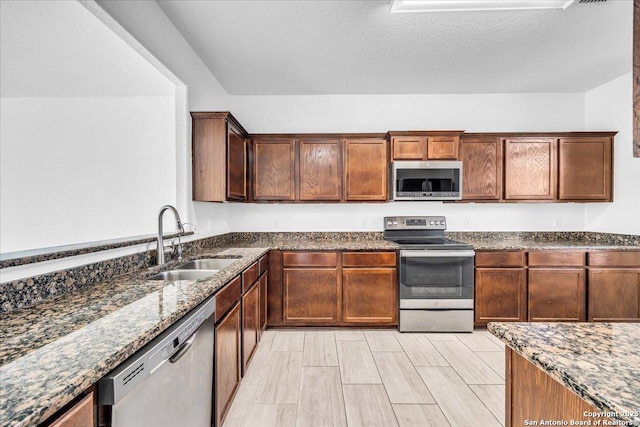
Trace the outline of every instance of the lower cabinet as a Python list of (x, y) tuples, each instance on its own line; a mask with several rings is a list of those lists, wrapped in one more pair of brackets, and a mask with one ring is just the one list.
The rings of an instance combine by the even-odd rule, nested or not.
[(50, 424), (50, 427), (88, 427), (96, 425), (96, 421), (94, 392), (91, 391), (74, 405), (58, 417)]
[(299, 326), (306, 325), (331, 326), (374, 325), (397, 326), (398, 306), (397, 269), (397, 258), (395, 252), (282, 252), (282, 306), (278, 306), (278, 300), (271, 299), (269, 310), (282, 310), (283, 325)]
[(221, 426), (230, 407), (241, 378), (240, 367), (240, 352), (241, 316), (240, 304), (236, 304), (216, 325), (215, 334), (215, 379), (214, 383), (215, 391), (215, 427)]
[(284, 294), (284, 319), (286, 323), (335, 323), (338, 318), (338, 277), (337, 268), (318, 268), (302, 267), (300, 268), (284, 268), (283, 274)]
[(528, 277), (528, 321), (586, 321), (586, 285), (584, 268), (562, 269), (530, 269)]
[(267, 284), (268, 282), (268, 275), (265, 271), (262, 275), (259, 280), (259, 324), (260, 336), (262, 333), (266, 328), (267, 324), (268, 290)]
[(587, 252), (578, 250), (538, 250), (525, 253), (513, 251), (478, 251), (476, 255), (475, 326), (484, 326), (491, 321), (579, 321), (640, 322), (640, 250), (604, 250)]
[(634, 269), (609, 268), (605, 269), (598, 268), (589, 270), (589, 321), (604, 321), (608, 322), (619, 321), (640, 321), (640, 268)]
[(586, 285), (585, 262), (585, 251), (563, 250), (555, 251), (533, 251), (528, 253), (528, 321), (586, 321)]
[(524, 268), (477, 268), (475, 275), (476, 282), (475, 301), (475, 326), (484, 326), (489, 322), (496, 321), (500, 322), (511, 321), (526, 321), (526, 300)]
[(478, 251), (476, 255), (475, 288), (475, 326), (483, 326), (492, 321), (526, 321), (526, 279), (524, 267), (524, 251)]
[(361, 268), (344, 268), (342, 273), (343, 281), (343, 321), (347, 323), (365, 323), (396, 324), (398, 313), (398, 289), (395, 269)]
[(250, 360), (254, 353), (258, 343), (259, 335), (259, 304), (260, 290), (259, 283), (256, 281), (250, 289), (243, 295), (242, 300), (242, 372), (244, 376)]

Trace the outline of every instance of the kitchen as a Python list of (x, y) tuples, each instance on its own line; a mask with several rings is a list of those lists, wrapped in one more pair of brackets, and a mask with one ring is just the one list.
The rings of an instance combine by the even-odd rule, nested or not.
[[(639, 159), (632, 155), (631, 1), (572, 5), (563, 11), (493, 11), (510, 30), (546, 25), (541, 32), (554, 30), (558, 21), (586, 36), (577, 23), (608, 26), (582, 47), (568, 31), (554, 36), (567, 42), (562, 48), (579, 52), (571, 61), (579, 64), (579, 73), (557, 66), (566, 50), (549, 51), (549, 41), (533, 29), (513, 43), (533, 38), (530, 56), (547, 61), (535, 65), (562, 70), (539, 81), (544, 72), (506, 68), (502, 55), (517, 55), (506, 41), (496, 50), (473, 51), (491, 40), (474, 41), (469, 33), (460, 33), (456, 51), (478, 61), (478, 51), (497, 66), (476, 77), (451, 72), (451, 57), (442, 60), (451, 76), (406, 76), (389, 78), (383, 74), (398, 67), (371, 69), (371, 83), (353, 56), (367, 37), (424, 37), (409, 30), (425, 20), (436, 19), (435, 29), (442, 32), (446, 17), (427, 18), (422, 14), (389, 14), (390, 2), (342, 3), (210, 2), (180, 6), (181, 2), (64, 2), (57, 7), (24, 1), (22, 7), (3, 1), (2, 74), (2, 284), (23, 280), (29, 290), (29, 278), (93, 263), (108, 263), (94, 275), (109, 286), (111, 297), (101, 305), (99, 287), (83, 286), (83, 278), (61, 273), (39, 292), (35, 301), (71, 291), (65, 302), (79, 304), (75, 319), (69, 312), (56, 318), (56, 302), (43, 302), (50, 328), (68, 318), (66, 328), (84, 337), (82, 326), (109, 332), (101, 316), (109, 313), (125, 322), (126, 313), (109, 306), (128, 306), (127, 285), (119, 279), (152, 265), (159, 207), (175, 204), (188, 235), (165, 242), (185, 249), (185, 257), (207, 254), (241, 258), (198, 289), (162, 293), (158, 322), (152, 312), (121, 337), (104, 336), (109, 362), (105, 367), (98, 350), (84, 352), (99, 368), (87, 361), (71, 392), (62, 390), (70, 384), (48, 384), (63, 401), (32, 406), (40, 418), (23, 418), (24, 425), (42, 422), (77, 398), (133, 352), (126, 340), (144, 345), (227, 282), (247, 272), (247, 297), (267, 271), (269, 291), (277, 288), (277, 279), (300, 277), (307, 265), (295, 256), (300, 251), (333, 253), (318, 270), (345, 283), (364, 269), (392, 270), (398, 267), (377, 259), (358, 265), (352, 255), (363, 249), (360, 237), (368, 237), (365, 250), (384, 254), (398, 249), (382, 238), (385, 217), (445, 217), (448, 237), (468, 243), (472, 232), (496, 233), (501, 248), (521, 252), (515, 264), (479, 265), (476, 258), (476, 281), (497, 269), (516, 270), (516, 282), (534, 270), (545, 270), (544, 260), (532, 265), (536, 232), (553, 232), (556, 239), (576, 239), (579, 257), (563, 267), (588, 273), (609, 268), (631, 269), (622, 261), (615, 265), (596, 251), (636, 245), (640, 231)], [(229, 111), (250, 135), (293, 139), (294, 166), (301, 143), (310, 133), (337, 140), (341, 154), (346, 140), (366, 131), (369, 138), (410, 130), (465, 129), (457, 136), (463, 141), (472, 133), (535, 133), (570, 139), (572, 131), (617, 132), (613, 138), (613, 202), (509, 202), (502, 193), (495, 202), (383, 201), (364, 203), (336, 200), (321, 202), (211, 203), (192, 200), (191, 112)], [(487, 383), (475, 382), (455, 358), (455, 351), (504, 354), (502, 343), (479, 329), (480, 344), (462, 336), (455, 345), (421, 342), (455, 368), (467, 401), (479, 401), (482, 389), (499, 390), (497, 373), (477, 355), (472, 365), (490, 377)], [(308, 339), (324, 342), (306, 329), (290, 331), (272, 328), (285, 320), (285, 307), (268, 313), (266, 332), (257, 334), (251, 364), (256, 370), (277, 346), (299, 350), (280, 353), (296, 365)], [(332, 334), (343, 355), (367, 341), (382, 377), (373, 383), (388, 386), (379, 349), (394, 348), (415, 334), (385, 335), (388, 331), (364, 330), (360, 339), (342, 340), (349, 332), (339, 329)], [(73, 336), (47, 328), (48, 337), (21, 355), (39, 360), (54, 349), (74, 352)], [(40, 256), (61, 245), (71, 256), (17, 266), (4, 259), (6, 253)], [(239, 407), (246, 388), (267, 386), (249, 370), (232, 402)], [(334, 66), (322, 66), (322, 50), (320, 33), (329, 39)], [(8, 315), (2, 329), (18, 321), (24, 328), (41, 314), (35, 306), (24, 321)], [(599, 46), (603, 65), (590, 67), (587, 53)], [(413, 43), (379, 46), (390, 58)], [(579, 247), (580, 239), (602, 240), (606, 235), (623, 240)], [(135, 288), (141, 298), (159, 286), (143, 280)], [(102, 251), (82, 254), (82, 242), (102, 242)], [(478, 12), (476, 25), (488, 31), (497, 23)], [(516, 319), (527, 315), (522, 295), (516, 295)], [(285, 61), (287, 71), (278, 65), (278, 55), (290, 55), (291, 48), (301, 56)], [(235, 56), (232, 40), (252, 48), (244, 56)], [(475, 250), (496, 249), (476, 234)], [(441, 407), (441, 412), (453, 426), (460, 415)], [(19, 363), (3, 363), (2, 384), (9, 384), (6, 374)], [(172, 215), (164, 214), (166, 234), (176, 229)], [(271, 247), (277, 249), (263, 268), (258, 263)], [(26, 338), (12, 330), (8, 348)], [(198, 15), (218, 17), (214, 26), (197, 20)], [(252, 23), (255, 34), (238, 27), (237, 22)], [(434, 378), (447, 371), (424, 365)], [(23, 291), (14, 307), (34, 297)], [(300, 198), (293, 167), (293, 199)], [(15, 362), (23, 362), (3, 346), (3, 354)], [(428, 388), (436, 403), (441, 403), (436, 386)], [(146, 312), (149, 308), (141, 302), (128, 310)], [(272, 410), (279, 402), (266, 402), (260, 410)], [(337, 40), (354, 37), (341, 51)], [(100, 307), (81, 304), (83, 294)], [(290, 47), (292, 34), (300, 34), (297, 46)], [(342, 403), (354, 402), (345, 389)], [(415, 404), (394, 399), (394, 406)], [(297, 403), (285, 400), (285, 412)], [(257, 171), (248, 160), (247, 174)], [(249, 178), (249, 197), (256, 193)], [(247, 72), (259, 64), (258, 75)], [(127, 260), (111, 266), (112, 258)], [(34, 116), (45, 121), (34, 127)], [(48, 64), (59, 68), (40, 72)], [(346, 383), (353, 392), (360, 385)], [(16, 139), (30, 144), (9, 144)]]

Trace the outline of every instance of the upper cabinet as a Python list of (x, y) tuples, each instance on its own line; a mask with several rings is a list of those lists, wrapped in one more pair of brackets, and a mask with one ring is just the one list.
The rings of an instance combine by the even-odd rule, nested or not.
[(503, 160), (502, 139), (498, 137), (484, 136), (463, 135), (461, 139), (461, 158), (463, 165), (463, 199), (478, 200), (500, 200), (502, 196), (503, 170)]
[(612, 201), (612, 136), (601, 136), (599, 137), (569, 138), (560, 138), (558, 143), (559, 151), (558, 173), (559, 187), (559, 200), (589, 200)]
[(341, 141), (337, 139), (311, 139), (299, 141), (299, 201), (340, 201), (342, 197), (342, 168)]
[(295, 141), (288, 139), (263, 141), (254, 139), (253, 144), (253, 199), (257, 201), (264, 200), (283, 200), (290, 201), (295, 200)]
[(344, 139), (344, 195), (345, 201), (386, 201), (388, 197), (388, 144), (386, 139), (378, 138), (364, 138), (360, 139)]
[(457, 160), (459, 157), (459, 152), (460, 136), (463, 131), (411, 131), (407, 132), (388, 132), (391, 136), (392, 154), (392, 160)]
[(193, 112), (193, 200), (222, 202), (227, 201), (284, 202), (385, 202), (389, 200), (389, 162), (394, 161), (421, 161), (462, 160), (462, 202), (613, 202), (613, 140), (616, 132), (494, 133), (465, 133), (461, 131), (395, 131), (384, 134), (248, 134), (229, 112)]
[(578, 202), (613, 201), (612, 189), (613, 175), (612, 161), (614, 132), (572, 132), (570, 133), (541, 134), (531, 133), (484, 133), (464, 134), (461, 139), (461, 159), (463, 163), (463, 199), (467, 201), (488, 201), (492, 200), (504, 202), (546, 201), (553, 202), (573, 201)]
[(253, 136), (253, 201), (298, 201), (303, 202), (388, 201), (388, 143), (386, 139), (374, 134), (370, 135), (288, 135), (286, 139), (272, 136), (258, 135)]
[(519, 137), (517, 138), (506, 138), (505, 143), (505, 199), (510, 200), (522, 199), (527, 200), (554, 200), (556, 196), (556, 178), (557, 174), (556, 151), (557, 144), (555, 139), (551, 137)]
[(247, 133), (235, 118), (229, 112), (192, 112), (192, 152), (193, 200), (219, 202), (228, 201), (245, 201), (247, 197), (247, 148), (246, 143)]

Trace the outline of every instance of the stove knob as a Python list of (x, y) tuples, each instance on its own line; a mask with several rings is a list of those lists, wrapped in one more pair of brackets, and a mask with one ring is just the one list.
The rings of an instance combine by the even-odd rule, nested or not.
[(435, 221), (431, 221), (430, 220), (429, 225), (433, 225), (431, 226), (435, 225), (434, 222)]
[(392, 225), (392, 221), (387, 221), (387, 226), (391, 226)]
[(397, 221), (393, 221), (393, 225), (396, 226), (398, 225), (398, 222)]
[(440, 225), (445, 225), (445, 221), (440, 221)]

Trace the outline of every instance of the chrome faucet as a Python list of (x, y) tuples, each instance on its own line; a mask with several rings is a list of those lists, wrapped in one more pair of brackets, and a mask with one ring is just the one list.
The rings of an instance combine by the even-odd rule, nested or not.
[[(170, 210), (173, 212), (176, 219), (176, 225), (179, 232), (184, 233), (183, 223), (181, 222), (179, 214), (176, 208), (170, 205), (165, 205), (160, 210), (158, 217), (158, 225), (157, 248), (157, 264), (160, 265), (164, 264), (165, 260), (165, 251), (163, 235), (163, 215), (165, 211)], [(182, 259), (182, 246), (180, 240), (180, 235), (177, 236), (178, 242), (178, 247), (177, 249), (178, 259)], [(176, 252), (175, 243), (175, 237), (172, 241), (170, 253)]]

